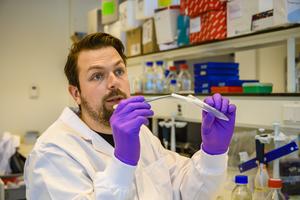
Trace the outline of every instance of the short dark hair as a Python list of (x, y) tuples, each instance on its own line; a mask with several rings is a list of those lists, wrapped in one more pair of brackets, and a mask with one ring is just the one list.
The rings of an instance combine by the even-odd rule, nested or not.
[(107, 47), (112, 47), (116, 49), (116, 50), (122, 58), (126, 66), (126, 56), (124, 53), (124, 47), (121, 41), (118, 39), (106, 33), (101, 33), (99, 32), (97, 33), (90, 34), (86, 36), (78, 42), (74, 43), (71, 48), (65, 66), (64, 71), (70, 85), (76, 86), (80, 90), (78, 71), (77, 62), (79, 53), (84, 50), (94, 50)]

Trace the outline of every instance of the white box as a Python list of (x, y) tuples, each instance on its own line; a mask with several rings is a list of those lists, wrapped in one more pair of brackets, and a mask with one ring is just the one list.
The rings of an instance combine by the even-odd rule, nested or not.
[(251, 28), (252, 16), (253, 15), (258, 12), (258, 6), (259, 8), (258, 1), (256, 0), (232, 0), (227, 3), (227, 36), (230, 37), (246, 34), (251, 32)]
[(141, 20), (147, 19), (153, 17), (154, 15), (154, 10), (158, 8), (157, 1), (158, 0), (135, 0), (136, 2), (136, 19)]
[(292, 23), (300, 23), (300, 0), (273, 0), (274, 12), (274, 26), (283, 25), (283, 24)]
[(155, 13), (154, 17), (155, 21), (155, 27), (157, 39), (157, 43), (160, 44), (171, 43), (177, 40), (177, 19), (180, 13), (179, 8), (179, 6), (174, 6), (172, 7), (166, 8), (159, 11)]
[(141, 21), (136, 19), (136, 14), (135, 16), (136, 8), (136, 1), (134, 0), (127, 0), (119, 5), (119, 19), (123, 28), (123, 31), (126, 31), (134, 29), (140, 26), (141, 25)]
[(125, 48), (126, 40), (126, 32), (123, 32), (122, 29), (121, 22), (119, 20), (111, 24), (107, 25), (104, 26), (104, 32), (109, 34), (121, 40)]
[(88, 29), (87, 33), (89, 34), (99, 32), (103, 32), (103, 26), (101, 22), (101, 9), (95, 8), (97, 9), (94, 9), (88, 12)]

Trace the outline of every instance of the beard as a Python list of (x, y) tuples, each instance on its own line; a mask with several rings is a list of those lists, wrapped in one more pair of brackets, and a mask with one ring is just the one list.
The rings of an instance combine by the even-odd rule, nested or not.
[(110, 127), (110, 123), (109, 121), (114, 111), (114, 109), (113, 108), (109, 108), (105, 106), (105, 103), (107, 99), (117, 96), (122, 96), (123, 98), (127, 98), (127, 96), (125, 93), (118, 89), (114, 90), (113, 90), (108, 94), (103, 97), (101, 101), (101, 106), (96, 107), (98, 108), (93, 108), (86, 99), (82, 96), (80, 97), (81, 99), (81, 110), (85, 110), (87, 113), (94, 121), (99, 122), (108, 127)]

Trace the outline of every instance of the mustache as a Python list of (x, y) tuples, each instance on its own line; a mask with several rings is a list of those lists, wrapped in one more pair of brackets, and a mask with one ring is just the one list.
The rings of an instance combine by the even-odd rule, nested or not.
[(113, 90), (108, 94), (103, 97), (103, 101), (105, 101), (110, 98), (117, 96), (120, 96), (124, 98), (127, 98), (127, 95), (119, 89), (114, 89), (116, 90)]

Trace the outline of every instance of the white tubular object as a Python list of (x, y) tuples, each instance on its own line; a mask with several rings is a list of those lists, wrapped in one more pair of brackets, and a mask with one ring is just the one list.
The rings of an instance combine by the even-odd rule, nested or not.
[[(279, 148), (280, 146), (280, 141), (277, 140), (278, 136), (279, 138), (280, 132), (280, 124), (278, 122), (274, 122), (273, 124), (274, 132), (274, 141), (275, 149)], [(273, 161), (273, 178), (277, 179), (280, 178), (279, 163), (280, 159), (277, 159)]]
[(214, 114), (214, 116), (220, 119), (227, 121), (229, 121), (229, 118), (221, 112), (214, 108), (210, 106), (204, 102), (197, 98), (192, 95), (188, 95), (188, 97), (187, 97), (173, 93), (172, 92), (171, 96), (176, 98), (181, 99), (199, 106), (204, 110), (213, 114)]
[(5, 200), (4, 193), (4, 184), (1, 178), (0, 181), (0, 200)]
[(175, 118), (174, 115), (171, 119), (171, 125), (172, 123), (171, 130), (171, 137), (170, 141), (171, 145), (170, 143), (171, 151), (177, 152), (176, 151), (176, 144), (175, 129)]

